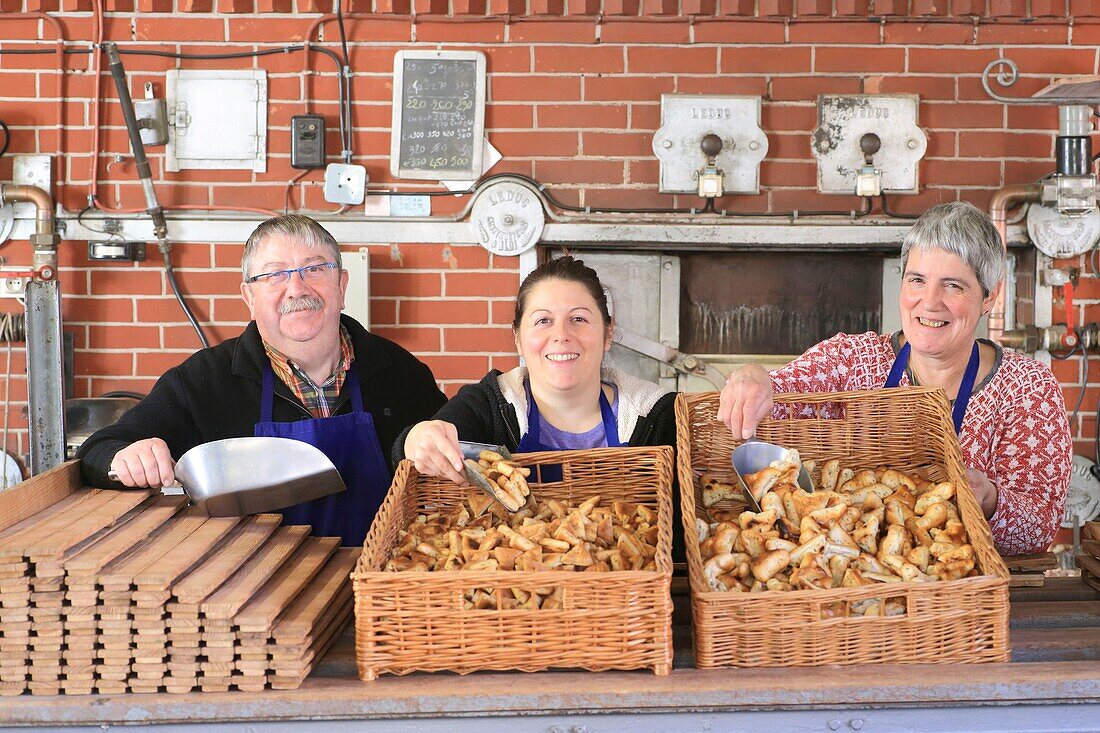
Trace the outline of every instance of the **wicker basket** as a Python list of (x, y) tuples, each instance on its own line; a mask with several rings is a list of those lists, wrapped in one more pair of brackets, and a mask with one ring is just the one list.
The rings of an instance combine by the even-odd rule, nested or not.
[[(404, 674), (415, 671), (451, 671), (463, 674), (488, 669), (535, 671), (558, 667), (597, 670), (651, 668), (658, 674), (668, 674), (672, 665), (670, 580), (672, 572), (671, 554), (673, 454), (672, 448), (624, 448), (516, 454), (516, 462), (533, 468), (529, 483), (536, 499), (559, 499), (576, 503), (598, 493), (604, 501), (627, 500), (657, 509), (659, 528), (655, 571), (582, 572), (566, 571), (486, 571), (382, 572), (398, 539), (398, 533), (417, 513), (455, 506), (469, 490), (444, 480), (419, 475), (408, 460), (401, 462), (390, 491), (372, 525), (352, 579), (355, 599), (356, 658), (361, 679), (372, 680), (382, 673)], [(563, 588), (563, 609), (466, 610), (463, 606), (464, 594), (473, 588)], [(546, 483), (536, 481), (540, 465), (561, 465), (561, 482)]]
[[(976, 566), (981, 575), (948, 582), (878, 584), (856, 589), (808, 590), (757, 593), (715, 592), (706, 584), (698, 542), (688, 541), (686, 547), (692, 597), (696, 667), (810, 666), (832, 664), (998, 662), (1008, 661), (1008, 572), (994, 548), (989, 527), (971, 491), (958, 491), (959, 511), (976, 554)], [(906, 388), (842, 393), (776, 395), (776, 405), (791, 404), (787, 419), (764, 420), (756, 433), (760, 439), (798, 449), (804, 459), (826, 460), (834, 457), (853, 469), (883, 466), (923, 472), (930, 480), (950, 480), (965, 485), (965, 470), (943, 391), (937, 389)], [(698, 476), (702, 471), (732, 483), (731, 451), (740, 443), (717, 419), (718, 393), (679, 395), (676, 406), (678, 470), (686, 538), (695, 537), (694, 519), (704, 516)], [(871, 598), (905, 600), (905, 615), (886, 617), (847, 616), (848, 603)], [(832, 618), (839, 604), (843, 615)]]

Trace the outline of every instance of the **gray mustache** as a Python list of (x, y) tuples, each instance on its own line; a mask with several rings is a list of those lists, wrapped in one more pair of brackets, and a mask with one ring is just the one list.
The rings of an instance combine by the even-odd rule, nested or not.
[(324, 306), (322, 299), (316, 296), (307, 295), (307, 296), (289, 298), (281, 302), (278, 307), (278, 314), (283, 315), (301, 311), (311, 310), (318, 311), (322, 310)]

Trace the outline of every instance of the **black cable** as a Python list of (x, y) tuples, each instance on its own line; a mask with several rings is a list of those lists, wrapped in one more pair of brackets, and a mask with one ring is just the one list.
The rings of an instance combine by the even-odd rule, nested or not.
[(2, 128), (5, 135), (4, 145), (0, 148), (0, 158), (6, 152), (9, 146), (11, 139), (11, 134), (9, 129), (7, 125), (0, 119), (0, 128)]
[(870, 214), (873, 208), (873, 201), (871, 197), (863, 197), (863, 208), (857, 211), (852, 210), (844, 211), (818, 211), (812, 210), (806, 211), (794, 210), (786, 212), (745, 212), (722, 210), (718, 213), (724, 216), (735, 217), (771, 217), (794, 218), (809, 216), (853, 216), (858, 219)]
[(889, 211), (887, 198), (885, 193), (880, 193), (880, 203), (883, 213), (893, 218), (912, 220), (918, 219), (920, 215), (910, 214), (902, 214)]
[(176, 280), (169, 250), (165, 249), (162, 252), (165, 271), (172, 291), (190, 323), (198, 336), (203, 348), (209, 348), (209, 343), (206, 336), (182, 294)]
[(1070, 422), (1071, 426), (1076, 421), (1087, 385), (1088, 379), (1088, 358), (1083, 338), (1078, 338), (1077, 342), (1069, 351), (1062, 355), (1051, 353), (1051, 358), (1055, 360), (1066, 360), (1071, 358), (1079, 349), (1084, 360), (1084, 376), (1081, 389), (1078, 396), (1072, 415)]

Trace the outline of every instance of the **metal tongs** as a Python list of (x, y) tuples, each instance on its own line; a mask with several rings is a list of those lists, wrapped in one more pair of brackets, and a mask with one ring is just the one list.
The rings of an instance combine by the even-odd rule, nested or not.
[[(746, 502), (756, 512), (762, 511), (759, 501), (753, 496), (743, 476), (755, 473), (771, 466), (777, 462), (789, 462), (792, 453), (789, 449), (751, 437), (732, 452), (731, 460), (735, 475)], [(808, 493), (814, 493), (813, 478), (798, 459), (799, 470), (797, 480), (798, 486)]]
[(480, 469), (478, 461), (482, 451), (491, 451), (497, 453), (506, 460), (512, 461), (512, 454), (505, 446), (465, 441), (458, 441), (464, 458), (464, 472), (467, 479), (470, 483), (477, 486), (492, 499), (503, 507), (509, 512), (513, 513), (533, 503), (532, 495), (528, 494), (526, 503), (514, 509), (508, 506), (498, 492), (498, 486), (488, 479)]

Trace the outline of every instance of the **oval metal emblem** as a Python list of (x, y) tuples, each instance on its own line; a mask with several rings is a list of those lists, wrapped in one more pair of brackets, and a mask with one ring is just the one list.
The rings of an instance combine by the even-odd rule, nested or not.
[(1027, 219), (1027, 229), (1032, 241), (1040, 252), (1056, 259), (1075, 257), (1089, 251), (1100, 237), (1100, 211), (1094, 209), (1082, 216), (1067, 216), (1048, 206), (1031, 205)]
[(1073, 527), (1075, 517), (1078, 525), (1083, 524), (1100, 516), (1100, 483), (1091, 473), (1092, 461), (1081, 456), (1073, 455), (1072, 462), (1069, 487), (1061, 526), (1066, 528)]
[(530, 249), (540, 240), (545, 224), (545, 215), (540, 199), (535, 192), (525, 185), (510, 181), (503, 181), (490, 184), (479, 191), (471, 211), (471, 223), (474, 228), (477, 241), (490, 252), (498, 255), (517, 256)]

